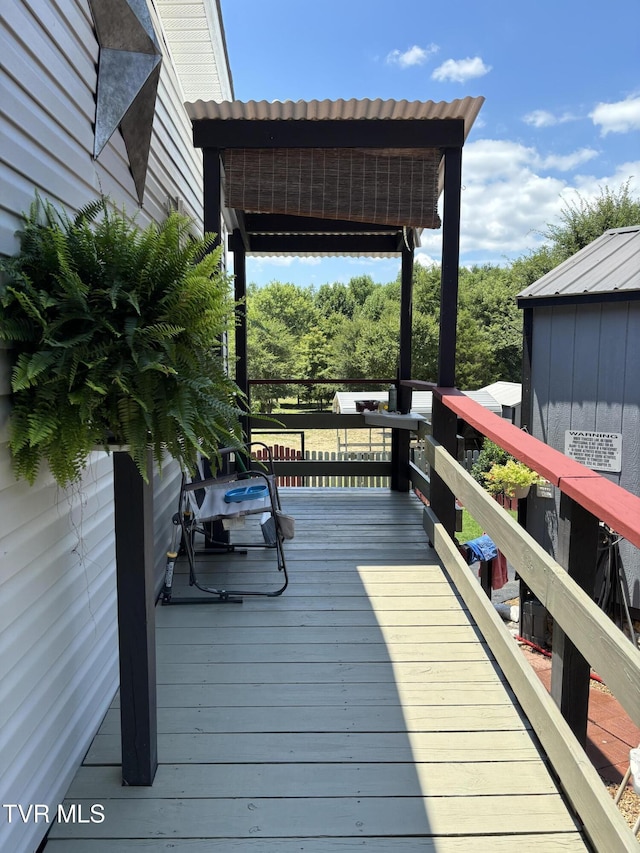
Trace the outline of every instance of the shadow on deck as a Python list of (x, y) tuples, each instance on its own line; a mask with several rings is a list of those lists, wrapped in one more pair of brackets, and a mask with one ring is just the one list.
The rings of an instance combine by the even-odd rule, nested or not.
[[(428, 544), (421, 522), (422, 506), (414, 496), (375, 489), (282, 489), (283, 508), (296, 517), (296, 538), (286, 546), (290, 585), (278, 598), (245, 598), (243, 604), (172, 606), (157, 611), (159, 769), (151, 788), (121, 787), (118, 704), (114, 702), (69, 790), (65, 804), (80, 803), (86, 816), (92, 804), (104, 805), (104, 821), (54, 825), (45, 853), (136, 853), (140, 851), (284, 853), (370, 850), (376, 853), (466, 853), (470, 850), (501, 853), (524, 847), (551, 853), (590, 849), (552, 777), (537, 740), (464, 605)], [(215, 573), (215, 584), (269, 589), (276, 573), (273, 552), (207, 558), (206, 572)], [(175, 584), (185, 582), (184, 567)]]

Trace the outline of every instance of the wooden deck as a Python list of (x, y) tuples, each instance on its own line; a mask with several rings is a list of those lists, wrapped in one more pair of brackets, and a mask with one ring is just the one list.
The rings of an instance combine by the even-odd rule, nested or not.
[[(296, 517), (296, 537), (286, 548), (291, 581), (284, 594), (278, 598), (245, 597), (243, 604), (179, 605), (157, 609), (159, 770), (151, 788), (123, 788), (119, 778), (119, 711), (115, 701), (68, 792), (66, 804), (82, 804), (85, 817), (93, 803), (104, 804), (104, 822), (54, 824), (44, 853), (210, 853), (295, 853), (331, 853), (366, 850), (375, 853), (505, 853), (524, 848), (549, 853), (590, 850), (550, 773), (537, 741), (464, 606), (428, 545), (421, 524), (421, 506), (414, 497), (375, 489), (324, 490), (292, 489), (281, 492), (284, 509)], [(230, 567), (243, 586), (278, 585), (273, 552), (262, 550), (213, 560)]]

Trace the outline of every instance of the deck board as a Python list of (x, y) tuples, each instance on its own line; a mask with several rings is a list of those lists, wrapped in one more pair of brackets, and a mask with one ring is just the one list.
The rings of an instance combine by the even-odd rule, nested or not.
[[(420, 503), (412, 497), (374, 489), (348, 490), (282, 489), (283, 507), (296, 517), (296, 537), (287, 547), (290, 586), (280, 598), (246, 596), (242, 605), (175, 605), (157, 611), (159, 770), (152, 788), (126, 788), (121, 786), (118, 697), (114, 701), (69, 790), (66, 804), (105, 803), (105, 822), (53, 825), (45, 853), (169, 853), (281, 853), (305, 850), (314, 853), (424, 853), (511, 852), (515, 847), (565, 853), (589, 849), (550, 772), (538, 743), (460, 598), (456, 595), (422, 532)], [(250, 550), (248, 554), (205, 559), (203, 578), (252, 590), (278, 581), (273, 552)], [(176, 584), (186, 583), (184, 566), (177, 567)]]

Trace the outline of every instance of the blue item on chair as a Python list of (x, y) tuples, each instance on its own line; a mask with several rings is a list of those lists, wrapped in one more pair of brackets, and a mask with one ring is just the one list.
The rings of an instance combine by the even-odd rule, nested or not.
[(245, 501), (262, 499), (268, 497), (268, 487), (265, 485), (255, 485), (231, 489), (225, 493), (224, 497), (225, 503), (232, 503)]

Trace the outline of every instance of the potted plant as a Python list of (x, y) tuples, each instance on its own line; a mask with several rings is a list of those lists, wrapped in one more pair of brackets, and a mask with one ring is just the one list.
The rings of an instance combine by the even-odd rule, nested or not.
[(213, 236), (193, 240), (190, 219), (174, 212), (161, 224), (140, 228), (102, 196), (71, 218), (37, 196), (24, 220), (19, 254), (0, 262), (0, 339), (10, 342), (13, 359), (9, 445), (16, 475), (33, 483), (43, 462), (47, 462), (56, 481), (63, 486), (79, 479), (90, 451), (97, 447), (125, 446), (145, 481), (149, 481), (149, 448), (158, 467), (168, 453), (184, 467), (192, 467), (199, 452), (215, 459), (218, 446), (240, 442), (241, 392), (226, 374), (220, 352), (221, 337), (232, 321), (234, 307), (227, 276), (221, 270), (221, 248), (213, 249)]
[(542, 482), (542, 478), (523, 463), (511, 458), (502, 464), (494, 464), (485, 475), (486, 487), (491, 494), (503, 494), (509, 498), (525, 498), (528, 494), (531, 485)]

